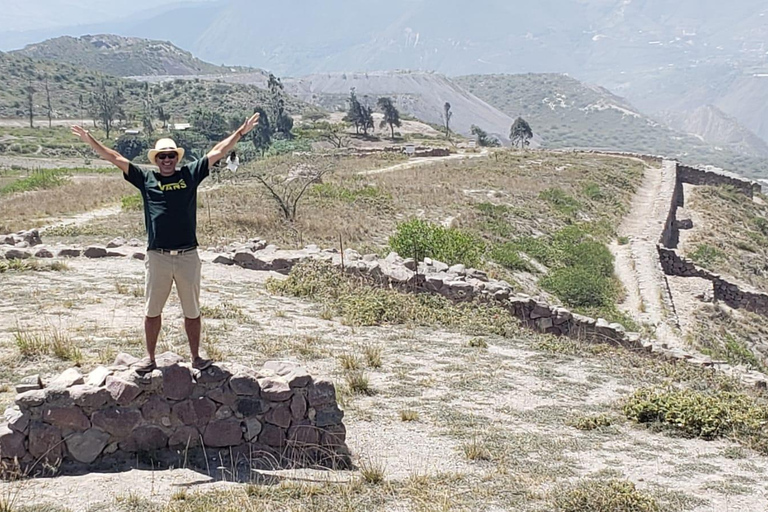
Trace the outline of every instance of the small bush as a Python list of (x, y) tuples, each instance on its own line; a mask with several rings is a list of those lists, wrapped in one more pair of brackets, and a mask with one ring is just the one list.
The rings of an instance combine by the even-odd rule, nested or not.
[(131, 195), (121, 197), (121, 207), (122, 211), (139, 211), (143, 209), (143, 202), (142, 198), (140, 194), (136, 193)]
[(489, 256), (491, 260), (508, 269), (514, 271), (518, 271), (533, 272), (534, 270), (530, 263), (521, 257), (519, 245), (514, 243), (496, 244), (490, 252)]
[(614, 301), (614, 286), (612, 281), (604, 276), (597, 273), (591, 268), (583, 266), (559, 268), (543, 278), (540, 282), (542, 287), (558, 296), (566, 305), (573, 307), (606, 307), (612, 305)]
[(661, 508), (652, 496), (644, 492), (638, 491), (633, 482), (616, 480), (602, 481), (591, 481), (587, 480), (572, 486), (555, 491), (553, 500), (556, 512), (659, 512)]
[(427, 257), (435, 259), (451, 265), (460, 263), (470, 267), (479, 266), (484, 246), (482, 242), (470, 234), (454, 228), (448, 228), (419, 219), (412, 220), (398, 224), (394, 235), (390, 238), (389, 243), (393, 250), (406, 259), (411, 257), (420, 261)]
[(360, 359), (356, 356), (352, 354), (343, 354), (338, 357), (340, 363), (343, 370), (351, 371), (360, 369), (362, 365)]
[(539, 199), (549, 203), (552, 208), (564, 215), (571, 217), (577, 213), (581, 207), (581, 205), (578, 200), (567, 194), (562, 189), (555, 187), (542, 191), (539, 195)]
[(370, 387), (369, 377), (365, 372), (358, 370), (354, 370), (348, 372), (345, 376), (346, 382), (350, 390), (354, 393), (367, 395), (371, 395), (375, 394), (374, 390)]
[(492, 460), (492, 456), (491, 451), (488, 447), (486, 442), (476, 438), (474, 438), (470, 441), (466, 442), (462, 445), (462, 449), (467, 459), (475, 461), (488, 461)]
[(704, 392), (653, 387), (639, 389), (627, 401), (622, 409), (628, 419), (641, 423), (658, 423), (688, 436), (709, 439), (724, 437), (733, 438), (768, 453), (768, 436), (765, 431), (765, 426), (768, 422), (768, 406), (743, 393), (730, 391)]
[(599, 414), (601, 415), (585, 416), (579, 417), (571, 423), (572, 426), (580, 430), (589, 431), (611, 426), (613, 423), (613, 419), (605, 414)]
[(468, 343), (468, 346), (472, 348), (487, 348), (488, 346), (487, 342), (482, 338), (476, 337), (475, 338), (471, 338)]
[(363, 346), (363, 351), (367, 365), (371, 368), (381, 368), (382, 364), (382, 355), (383, 351), (381, 345), (367, 344)]
[(407, 409), (400, 411), (400, 415), (401, 421), (406, 422), (419, 421), (419, 415), (418, 411)]

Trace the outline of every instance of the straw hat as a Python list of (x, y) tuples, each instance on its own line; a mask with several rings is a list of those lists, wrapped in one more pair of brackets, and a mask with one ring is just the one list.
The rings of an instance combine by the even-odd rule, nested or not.
[(152, 164), (157, 165), (155, 160), (156, 154), (173, 151), (177, 153), (179, 162), (183, 159), (185, 152), (184, 148), (178, 148), (175, 142), (169, 138), (164, 138), (157, 141), (154, 149), (149, 150), (148, 155), (149, 160)]

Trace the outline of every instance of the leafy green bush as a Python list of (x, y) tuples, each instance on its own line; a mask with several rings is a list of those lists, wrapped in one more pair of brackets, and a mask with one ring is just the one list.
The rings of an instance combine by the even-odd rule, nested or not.
[(600, 274), (590, 267), (581, 265), (556, 269), (542, 279), (540, 283), (544, 288), (553, 293), (569, 306), (574, 307), (587, 307), (591, 306), (606, 307), (613, 305), (615, 294), (615, 288), (611, 279)]
[(141, 196), (138, 192), (130, 195), (121, 197), (121, 209), (124, 211), (138, 211), (143, 209), (143, 201)]
[(508, 269), (514, 271), (524, 271), (533, 272), (534, 270), (531, 264), (520, 256), (520, 249), (518, 244), (512, 243), (496, 244), (491, 250), (489, 254), (490, 259)]
[(396, 231), (389, 241), (391, 248), (404, 258), (413, 257), (419, 260), (429, 257), (451, 265), (460, 263), (470, 267), (479, 266), (484, 248), (483, 243), (472, 235), (463, 231), (453, 228), (448, 228), (419, 219), (413, 219), (397, 225)]
[(638, 389), (627, 401), (623, 407), (624, 414), (631, 420), (641, 423), (660, 423), (688, 436), (709, 439), (728, 437), (736, 439), (768, 453), (768, 438), (765, 427), (768, 422), (768, 406), (758, 402), (747, 394), (731, 391), (703, 392), (688, 390), (652, 387)]
[(552, 187), (543, 191), (539, 194), (539, 199), (547, 202), (557, 211), (565, 215), (570, 217), (576, 214), (581, 207), (581, 203), (571, 196), (567, 194), (561, 189), (556, 187)]
[(659, 512), (661, 508), (652, 496), (644, 492), (638, 491), (633, 483), (629, 481), (611, 480), (607, 481), (591, 480), (586, 480), (569, 487), (555, 491), (554, 502), (556, 512)]
[(600, 415), (584, 416), (575, 419), (571, 424), (572, 426), (580, 430), (588, 431), (595, 430), (599, 428), (608, 427), (613, 424), (613, 420), (611, 417), (604, 414), (598, 414)]
[(295, 152), (308, 152), (312, 150), (311, 144), (308, 140), (296, 139), (291, 140), (281, 139), (273, 141), (266, 153), (266, 156), (273, 156), (287, 154)]
[(614, 258), (611, 252), (603, 243), (594, 240), (590, 240), (573, 245), (566, 246), (563, 251), (562, 263), (567, 266), (573, 267), (578, 266), (587, 268), (603, 277), (609, 277), (613, 275), (614, 265)]

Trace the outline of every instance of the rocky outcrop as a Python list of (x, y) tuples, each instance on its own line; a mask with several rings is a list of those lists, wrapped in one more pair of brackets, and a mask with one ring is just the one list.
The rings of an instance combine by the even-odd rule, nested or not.
[(302, 368), (290, 362), (270, 361), (257, 371), (237, 364), (216, 363), (204, 371), (194, 370), (177, 355), (167, 352), (157, 358), (158, 368), (149, 374), (139, 375), (129, 366), (138, 360), (122, 353), (113, 366), (97, 368), (82, 376), (76, 368), (68, 370), (44, 387), (37, 375), (24, 379), (14, 405), (5, 412), (5, 421), (0, 427), (0, 457), (5, 468), (17, 464), (25, 468), (64, 461), (74, 464), (89, 464), (146, 453), (171, 460), (180, 453), (199, 448), (204, 458), (205, 448), (256, 454), (273, 461), (281, 460), (290, 465), (317, 464), (345, 468), (349, 463), (349, 452), (345, 444), (346, 433), (333, 382), (322, 378), (313, 378)]

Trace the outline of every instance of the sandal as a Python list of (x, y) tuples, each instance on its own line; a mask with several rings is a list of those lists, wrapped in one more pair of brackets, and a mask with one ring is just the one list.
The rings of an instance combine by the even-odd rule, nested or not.
[(199, 357), (193, 361), (192, 366), (194, 369), (202, 371), (208, 368), (212, 365), (213, 361), (210, 359), (206, 359)]
[(153, 360), (147, 358), (136, 364), (132, 367), (136, 373), (141, 375), (142, 374), (150, 373), (157, 368), (156, 362)]

